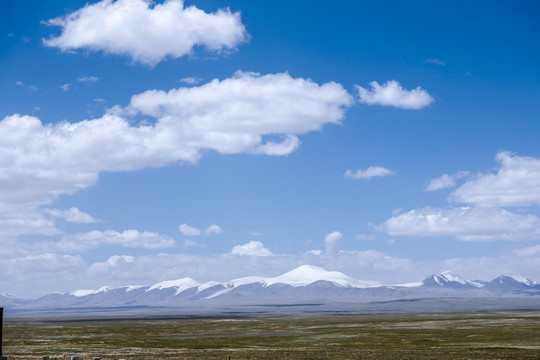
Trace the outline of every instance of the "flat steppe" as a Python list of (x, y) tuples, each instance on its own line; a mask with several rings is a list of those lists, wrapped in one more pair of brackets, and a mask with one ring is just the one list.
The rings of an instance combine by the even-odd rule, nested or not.
[(65, 359), (75, 355), (84, 360), (99, 357), (105, 359), (226, 359), (229, 354), (232, 360), (243, 359), (466, 359), (540, 359), (540, 311), (499, 311), (494, 312), (440, 313), (361, 315), (344, 315), (264, 317), (168, 318), (161, 317), (117, 319), (113, 318), (89, 319), (10, 320), (4, 323), (4, 355), (13, 360), (39, 359), (47, 354), (52, 359)]

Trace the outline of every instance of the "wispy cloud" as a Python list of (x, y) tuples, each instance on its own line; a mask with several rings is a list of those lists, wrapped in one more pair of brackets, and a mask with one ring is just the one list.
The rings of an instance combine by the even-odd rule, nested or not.
[(95, 219), (90, 215), (81, 211), (77, 207), (73, 207), (67, 210), (51, 209), (46, 209), (44, 212), (52, 216), (61, 218), (68, 222), (81, 223), (95, 223), (99, 221)]
[(437, 58), (427, 58), (426, 60), (425, 58), (425, 62), (434, 64), (442, 66), (446, 66), (446, 63), (443, 61)]
[(370, 179), (374, 177), (379, 177), (390, 176), (395, 174), (395, 172), (383, 167), (379, 166), (371, 166), (364, 170), (357, 169), (356, 171), (348, 170), (345, 172), (344, 177), (354, 179)]
[(444, 174), (439, 177), (432, 179), (428, 185), (425, 190), (428, 191), (432, 191), (437, 190), (454, 187), (456, 184), (456, 180), (468, 176), (470, 172), (464, 171), (460, 171), (453, 174)]
[(195, 77), (185, 77), (187, 78), (183, 78), (180, 80), (178, 81), (180, 82), (191, 85), (197, 84), (201, 82), (202, 80), (201, 78)]
[(71, 89), (72, 85), (73, 84), (67, 83), (66, 84), (60, 85), (59, 84), (59, 88), (60, 88), (65, 92), (69, 91)]
[(184, 223), (179, 226), (179, 229), (182, 234), (182, 235), (186, 236), (215, 235), (222, 233), (222, 229), (219, 225), (215, 224), (212, 224), (209, 226), (203, 231), (199, 230), (201, 229), (196, 228)]
[(84, 77), (80, 77), (77, 79), (79, 82), (86, 83), (94, 83), (98, 81), (99, 79), (98, 77), (94, 76), (82, 76)]

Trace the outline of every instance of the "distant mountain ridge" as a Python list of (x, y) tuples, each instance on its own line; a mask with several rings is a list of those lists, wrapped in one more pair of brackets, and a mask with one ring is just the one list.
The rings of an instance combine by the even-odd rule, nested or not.
[(254, 304), (292, 304), (304, 302), (353, 302), (387, 301), (403, 299), (434, 298), (446, 298), (450, 297), (463, 298), (523, 297), (540, 296), (540, 284), (524, 277), (503, 275), (489, 282), (467, 280), (448, 271), (432, 275), (417, 283), (386, 285), (377, 282), (354, 279), (338, 271), (328, 271), (317, 266), (304, 265), (276, 277), (246, 277), (220, 283), (215, 281), (200, 283), (190, 278), (164, 281), (150, 285), (127, 286), (116, 288), (105, 286), (95, 290), (80, 289), (67, 294), (63, 293), (52, 293), (33, 300), (22, 299), (13, 295), (0, 294), (0, 304), (16, 308), (66, 308), (120, 306), (157, 306), (172, 307), (199, 304), (208, 306)]

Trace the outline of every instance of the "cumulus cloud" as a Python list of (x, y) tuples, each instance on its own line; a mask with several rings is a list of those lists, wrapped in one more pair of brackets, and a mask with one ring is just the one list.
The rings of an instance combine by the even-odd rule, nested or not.
[(456, 180), (468, 176), (470, 172), (464, 171), (460, 171), (454, 174), (444, 174), (439, 177), (432, 179), (426, 188), (426, 191), (431, 191), (443, 189), (453, 187), (456, 185)]
[(86, 213), (82, 212), (76, 207), (73, 207), (67, 210), (51, 209), (45, 209), (45, 213), (46, 213), (52, 216), (61, 218), (68, 222), (81, 223), (94, 223), (98, 221), (92, 217), (92, 216)]
[[(287, 155), (298, 147), (299, 143), (296, 135), (321, 129), (326, 123), (339, 123), (344, 116), (344, 109), (352, 105), (352, 98), (339, 84), (332, 82), (319, 85), (308, 79), (293, 78), (287, 73), (262, 75), (254, 73), (238, 72), (231, 78), (220, 81), (215, 79), (206, 84), (196, 87), (173, 89), (169, 91), (150, 90), (132, 97), (127, 110), (160, 119), (159, 125), (168, 127), (176, 133), (182, 132), (184, 142), (190, 144), (193, 149), (202, 148), (210, 148), (222, 153), (236, 153), (245, 152), (272, 155)], [(279, 143), (272, 140), (263, 142), (262, 136), (281, 135), (282, 139)], [(164, 140), (168, 140), (168, 136), (163, 136)]]
[(334, 255), (339, 250), (340, 242), (340, 241), (343, 236), (339, 231), (334, 231), (330, 233), (328, 233), (325, 237), (325, 243), (326, 253), (329, 255)]
[(382, 229), (393, 236), (405, 236), (409, 237), (428, 236), (434, 237), (445, 236), (453, 236), (460, 240), (472, 241), (525, 240), (540, 239), (540, 218), (530, 214), (516, 214), (504, 209), (494, 208), (465, 207), (445, 209), (425, 207), (427, 208), (415, 209), (389, 219), (382, 225)]
[[(15, 114), (0, 120), (0, 234), (53, 234), (57, 232), (53, 221), (43, 216), (43, 211), (40, 207), (51, 203), (61, 195), (73, 194), (95, 184), (101, 172), (130, 171), (180, 162), (196, 162), (204, 151), (213, 150), (223, 154), (250, 153), (272, 155), (286, 155), (300, 145), (296, 135), (320, 129), (327, 123), (339, 123), (344, 116), (345, 108), (352, 105), (351, 97), (340, 84), (330, 83), (319, 85), (310, 80), (291, 77), (288, 73), (263, 75), (249, 73), (237, 73), (234, 77), (220, 81), (215, 80), (201, 86), (175, 89), (167, 92), (153, 90), (134, 96), (126, 111), (116, 106), (101, 118), (70, 123), (43, 124), (37, 117)], [(155, 122), (136, 126), (131, 124), (129, 116), (137, 113), (156, 118)], [(275, 142), (276, 137), (283, 136), (283, 142)]]
[(346, 178), (357, 179), (370, 179), (374, 177), (382, 177), (396, 174), (394, 172), (386, 168), (379, 166), (371, 166), (364, 170), (358, 170), (354, 171), (350, 170), (347, 170), (344, 175)]
[(201, 230), (184, 223), (179, 226), (179, 229), (183, 236), (197, 236), (201, 235)]
[(410, 90), (403, 89), (399, 82), (392, 80), (381, 85), (375, 81), (369, 83), (373, 89), (369, 90), (357, 85), (355, 86), (360, 102), (370, 105), (374, 105), (391, 106), (406, 109), (420, 109), (429, 106), (434, 100), (428, 92), (420, 87)]
[(258, 241), (251, 241), (243, 245), (238, 245), (233, 247), (231, 253), (233, 255), (261, 256), (269, 256), (274, 255), (269, 249), (265, 248), (263, 243)]
[(240, 13), (232, 13), (229, 9), (219, 10), (214, 13), (206, 13), (194, 6), (184, 7), (183, 0), (170, 0), (156, 4), (148, 0), (103, 0), (93, 4), (88, 4), (82, 8), (68, 15), (48, 20), (46, 24), (62, 27), (61, 36), (42, 39), (45, 45), (66, 51), (78, 49), (86, 49), (118, 55), (127, 55), (137, 62), (153, 65), (167, 58), (176, 58), (191, 54), (195, 46), (201, 46), (213, 51), (219, 51), (227, 49), (234, 49), (249, 38), (240, 18)]
[[(527, 214), (527, 206), (540, 205), (540, 159), (529, 157), (522, 157), (502, 150), (495, 156), (500, 166), (495, 173), (479, 174), (467, 181), (450, 194), (448, 201), (469, 204), (465, 206), (444, 209), (427, 207), (413, 210), (387, 220), (380, 228), (391, 235), (400, 236), (451, 236), (460, 240), (479, 241), (509, 240), (516, 241), (540, 239), (540, 219), (533, 213)], [(452, 175), (445, 174), (438, 178), (432, 179), (426, 190), (435, 190), (454, 186), (456, 179), (467, 176), (468, 172), (459, 172)], [(520, 207), (518, 212), (508, 211), (507, 207)]]
[(498, 207), (540, 205), (540, 159), (531, 157), (524, 157), (518, 156), (506, 151), (501, 151), (496, 156), (499, 166), (497, 173), (480, 174), (474, 179), (468, 181), (454, 191), (450, 196), (450, 200), (454, 202), (473, 204), (477, 206), (500, 206)]

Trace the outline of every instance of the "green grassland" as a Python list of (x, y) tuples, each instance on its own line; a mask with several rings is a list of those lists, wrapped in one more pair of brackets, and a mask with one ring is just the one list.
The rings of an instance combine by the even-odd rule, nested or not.
[(99, 356), (103, 359), (226, 359), (229, 354), (232, 360), (241, 359), (472, 359), (540, 359), (540, 312), (531, 311), (510, 312), (414, 314), (296, 316), (265, 318), (225, 318), (175, 319), (153, 318), (142, 319), (56, 320), (35, 322), (31, 321), (10, 321), (4, 324), (4, 355), (11, 359), (39, 359), (45, 355), (58, 359), (64, 359), (76, 355), (85, 360)]

